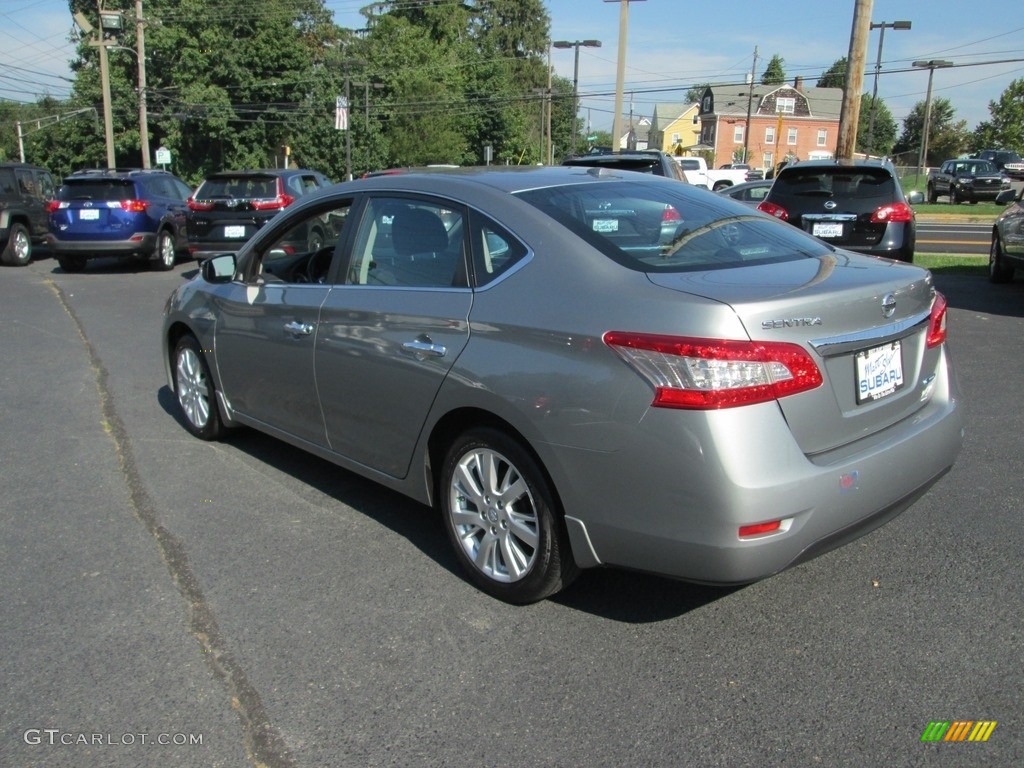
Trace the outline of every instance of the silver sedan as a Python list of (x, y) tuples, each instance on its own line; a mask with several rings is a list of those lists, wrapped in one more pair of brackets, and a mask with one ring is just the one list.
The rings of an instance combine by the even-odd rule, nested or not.
[[(859, 536), (906, 509), (952, 466), (963, 442), (959, 396), (946, 346), (946, 304), (925, 269), (837, 249), (732, 200), (660, 178), (600, 169), (562, 168), (417, 171), (337, 185), (281, 213), (236, 254), (211, 257), (166, 303), (162, 341), (167, 375), (189, 432), (213, 440), (237, 425), (261, 430), (440, 510), (448, 536), (470, 580), (499, 599), (522, 604), (544, 598), (568, 584), (582, 568), (617, 565), (705, 583), (738, 584), (769, 576)], [(295, 251), (294, 243), (315, 219), (336, 234), (314, 252)]]

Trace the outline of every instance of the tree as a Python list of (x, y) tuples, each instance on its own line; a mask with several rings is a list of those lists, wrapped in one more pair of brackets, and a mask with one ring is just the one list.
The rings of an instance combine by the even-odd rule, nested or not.
[(821, 76), (815, 85), (820, 88), (845, 88), (846, 79), (847, 61), (847, 57), (841, 57), (834, 62)]
[(701, 83), (693, 86), (688, 89), (685, 96), (685, 103), (689, 104), (700, 103), (706, 90), (711, 85), (708, 83)]
[(1005, 148), (1024, 153), (1024, 79), (1018, 79), (1011, 82), (1001, 95), (999, 101), (989, 101), (990, 120), (979, 123), (971, 138), (971, 148), (977, 151), (989, 148)]
[(784, 60), (778, 53), (772, 56), (761, 78), (761, 83), (765, 85), (779, 85), (785, 83), (786, 79), (785, 72), (783, 68)]
[[(948, 98), (933, 98), (931, 109), (928, 146), (928, 155), (924, 160), (926, 166), (933, 165), (960, 154), (969, 146), (971, 137), (967, 130), (965, 121), (954, 121), (955, 111)], [(919, 152), (922, 144), (924, 116), (926, 105), (924, 101), (915, 104), (904, 121), (904, 127), (899, 139), (893, 149), (893, 153)]]
[(869, 135), (871, 107), (873, 97), (866, 93), (862, 95), (856, 145), (856, 150), (867, 154), (887, 156), (891, 153), (897, 137), (897, 125), (890, 111), (882, 99), (877, 99), (874, 118), (874, 129), (869, 142)]

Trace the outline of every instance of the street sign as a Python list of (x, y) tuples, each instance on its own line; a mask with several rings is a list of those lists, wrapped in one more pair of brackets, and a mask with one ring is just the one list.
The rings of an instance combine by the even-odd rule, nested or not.
[(171, 152), (168, 148), (161, 146), (156, 151), (155, 155), (156, 163), (159, 165), (167, 165), (171, 163)]

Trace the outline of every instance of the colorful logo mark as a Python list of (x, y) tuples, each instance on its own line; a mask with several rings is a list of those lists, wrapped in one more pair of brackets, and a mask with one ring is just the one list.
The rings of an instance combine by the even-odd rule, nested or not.
[(983, 742), (988, 740), (997, 724), (997, 721), (933, 721), (928, 724), (921, 737), (921, 742), (937, 742), (941, 741), (954, 742), (970, 741), (975, 742)]

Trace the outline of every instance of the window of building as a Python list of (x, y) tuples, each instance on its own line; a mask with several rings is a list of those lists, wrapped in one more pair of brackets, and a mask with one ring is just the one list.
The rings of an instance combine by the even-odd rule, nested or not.
[(787, 144), (792, 146), (797, 144), (797, 128), (793, 127), (789, 127), (787, 133)]
[(765, 129), (765, 143), (769, 145), (774, 145), (776, 142), (776, 135), (774, 126), (770, 126)]
[(672, 141), (673, 145), (681, 143), (681, 135), (678, 133), (673, 133), (672, 136)]
[(795, 111), (795, 104), (796, 100), (795, 97), (780, 97), (776, 99), (776, 112), (780, 113), (793, 114)]
[(744, 140), (744, 126), (740, 125), (736, 125), (734, 128), (734, 143), (742, 144)]
[(821, 147), (826, 146), (827, 142), (827, 129), (819, 129), (817, 133), (817, 146)]
[(774, 164), (774, 152), (765, 152), (763, 157), (762, 166), (765, 170), (772, 168)]

